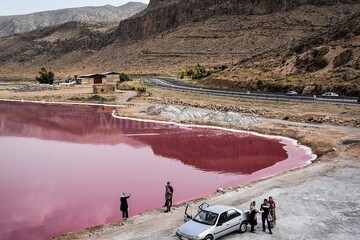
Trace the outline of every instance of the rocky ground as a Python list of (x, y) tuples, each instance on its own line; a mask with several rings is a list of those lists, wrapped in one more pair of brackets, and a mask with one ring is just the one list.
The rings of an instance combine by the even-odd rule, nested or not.
[[(268, 134), (285, 136), (297, 139), (300, 143), (311, 147), (319, 157), (314, 163), (301, 169), (291, 171), (243, 186), (236, 186), (191, 203), (195, 205), (203, 201), (213, 204), (228, 204), (247, 209), (250, 201), (255, 199), (259, 205), (263, 198), (273, 196), (277, 204), (278, 221), (273, 235), (263, 232), (258, 224), (256, 235), (248, 232), (242, 234), (234, 233), (222, 239), (299, 239), (358, 239), (360, 235), (358, 220), (360, 216), (360, 208), (358, 187), (360, 183), (360, 161), (360, 130), (359, 126), (360, 105), (329, 104), (269, 101), (211, 96), (193, 93), (176, 92), (149, 88), (146, 94), (138, 96), (134, 93), (118, 93), (101, 96), (109, 99), (113, 98), (110, 103), (127, 103), (125, 108), (119, 108), (117, 114), (125, 116), (192, 123), (208, 124), (252, 131)], [(174, 235), (177, 227), (181, 225), (185, 204), (177, 204), (171, 213), (165, 213), (160, 208), (131, 218), (126, 222), (120, 221), (87, 229), (76, 233), (68, 233), (55, 239), (177, 239)], [(18, 93), (5, 90), (0, 91), (0, 98), (53, 101), (57, 99), (65, 101), (75, 101), (74, 97), (83, 96), (87, 98), (91, 96), (91, 88), (84, 86), (75, 86), (53, 91)], [(243, 125), (240, 121), (224, 121), (243, 116), (256, 120)], [(323, 121), (311, 121), (322, 116), (329, 120)], [(204, 119), (209, 114), (213, 116), (221, 116), (210, 119)], [(193, 119), (194, 116), (201, 116), (201, 119)]]
[(25, 85), (12, 89), (12, 91), (17, 92), (30, 92), (47, 91), (58, 90), (59, 88), (59, 86), (52, 85), (46, 84), (29, 84)]

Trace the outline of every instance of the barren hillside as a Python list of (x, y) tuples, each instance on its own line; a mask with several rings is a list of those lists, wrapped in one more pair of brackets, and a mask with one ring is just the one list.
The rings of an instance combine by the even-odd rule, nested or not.
[[(228, 69), (200, 81), (201, 84), (223, 87), (270, 91), (281, 91), (294, 90), (305, 93), (317, 93), (325, 91), (336, 91), (342, 94), (355, 95), (359, 94), (359, 22), (360, 0), (346, 1), (278, 1), (275, 5), (272, 1), (238, 0), (217, 2), (208, 0), (204, 1), (156, 1), (152, 0), (146, 10), (120, 23), (117, 27), (104, 24), (72, 23), (25, 34), (0, 38), (0, 77), (34, 76), (41, 66), (53, 69), (58, 77), (100, 71), (116, 70), (132, 73), (173, 75), (177, 76), (182, 69), (190, 69), (198, 62), (208, 68), (227, 64)], [(326, 66), (317, 66), (318, 62), (326, 62)]]

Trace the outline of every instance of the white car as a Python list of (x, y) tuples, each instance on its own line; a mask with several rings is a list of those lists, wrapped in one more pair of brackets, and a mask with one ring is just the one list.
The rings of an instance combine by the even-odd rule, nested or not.
[(214, 240), (231, 233), (237, 231), (244, 233), (247, 229), (248, 222), (249, 218), (249, 210), (243, 211), (235, 207), (231, 206), (219, 205), (215, 205), (210, 207), (202, 208), (200, 207), (197, 215), (193, 217), (187, 213), (189, 205), (188, 205), (185, 212), (185, 219), (191, 219), (178, 228), (176, 232), (176, 236), (180, 239), (187, 240)]
[(72, 86), (76, 85), (76, 81), (71, 81), (67, 83), (59, 83), (60, 86)]
[(285, 94), (290, 95), (296, 95), (299, 94), (295, 91), (289, 91)]
[(323, 94), (322, 95), (322, 96), (326, 96), (331, 97), (339, 96), (339, 95), (333, 92), (327, 92)]

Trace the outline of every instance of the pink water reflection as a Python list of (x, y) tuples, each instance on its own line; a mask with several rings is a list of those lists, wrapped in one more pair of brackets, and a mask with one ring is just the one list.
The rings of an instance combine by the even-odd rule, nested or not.
[(123, 191), (133, 193), (129, 201), (131, 216), (148, 210), (161, 207), (164, 202), (164, 184), (170, 180), (175, 189), (174, 201), (178, 202), (209, 194), (219, 187), (249, 182), (276, 173), (304, 165), (310, 158), (304, 151), (286, 140), (269, 139), (241, 133), (205, 128), (181, 127), (173, 125), (114, 119), (110, 115), (111, 109), (95, 107), (65, 106), (0, 102), (0, 146), (1, 150), (0, 169), (0, 239), (45, 239), (67, 232), (114, 221), (120, 219), (119, 204), (119, 193)]

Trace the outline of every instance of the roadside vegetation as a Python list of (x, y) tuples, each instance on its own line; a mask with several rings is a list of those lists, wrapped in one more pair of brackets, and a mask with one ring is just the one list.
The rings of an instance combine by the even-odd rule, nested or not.
[(116, 88), (120, 90), (131, 90), (141, 92), (146, 92), (146, 87), (143, 82), (136, 80), (131, 79), (128, 75), (122, 72), (122, 73), (119, 74), (120, 81), (118, 82), (117, 83)]
[(135, 80), (128, 80), (130, 81), (119, 82), (117, 85), (117, 89), (122, 90), (131, 90), (141, 92), (146, 92), (146, 87), (143, 82)]
[(182, 70), (179, 77), (180, 79), (184, 79), (186, 77), (193, 79), (201, 79), (210, 76), (211, 74), (219, 72), (224, 70), (228, 68), (226, 65), (221, 65), (221, 66), (210, 69), (206, 69), (198, 63), (197, 63), (194, 68), (195, 69)]

